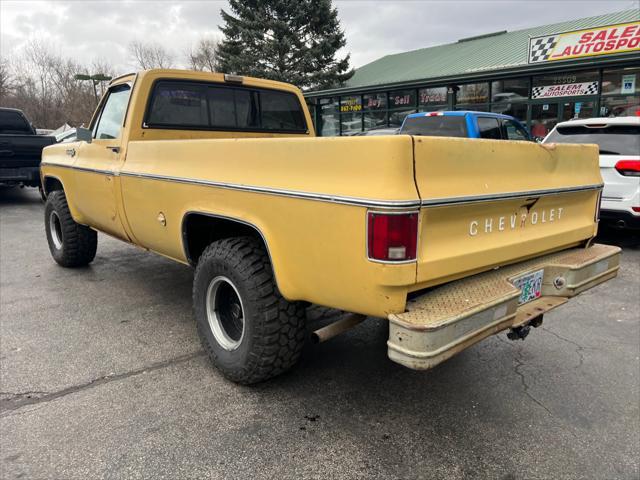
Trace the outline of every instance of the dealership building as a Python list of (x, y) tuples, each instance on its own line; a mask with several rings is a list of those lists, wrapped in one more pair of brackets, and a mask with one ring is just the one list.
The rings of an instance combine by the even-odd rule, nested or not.
[(454, 43), (386, 56), (359, 68), (343, 88), (305, 93), (313, 114), (318, 134), (323, 136), (348, 135), (376, 128), (397, 127), (409, 113), (448, 110), (468, 110), (497, 112), (512, 115), (527, 125), (534, 137), (544, 136), (557, 122), (569, 119), (608, 116), (637, 115), (640, 108), (640, 12), (636, 9), (511, 32), (503, 31), (458, 40)]

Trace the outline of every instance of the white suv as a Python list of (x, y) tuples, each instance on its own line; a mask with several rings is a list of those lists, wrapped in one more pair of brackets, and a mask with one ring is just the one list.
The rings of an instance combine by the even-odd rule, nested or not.
[(640, 228), (640, 117), (616, 117), (612, 118), (598, 118), (571, 120), (557, 124), (542, 143), (580, 143), (597, 144), (600, 149), (600, 168), (604, 183), (600, 215), (601, 221), (622, 228)]

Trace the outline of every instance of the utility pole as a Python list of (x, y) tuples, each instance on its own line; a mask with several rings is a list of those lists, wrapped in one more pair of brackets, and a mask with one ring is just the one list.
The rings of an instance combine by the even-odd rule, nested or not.
[(111, 81), (112, 77), (100, 73), (92, 75), (82, 74), (76, 74), (73, 79), (84, 81), (91, 81), (93, 86), (95, 100), (97, 105), (99, 100), (98, 99), (97, 88), (96, 88), (99, 83), (105, 81)]

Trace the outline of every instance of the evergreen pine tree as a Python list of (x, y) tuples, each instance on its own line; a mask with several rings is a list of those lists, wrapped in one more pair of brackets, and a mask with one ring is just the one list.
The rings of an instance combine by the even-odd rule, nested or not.
[(336, 52), (346, 44), (344, 33), (341, 29), (336, 10), (330, 0), (229, 0), (231, 12), (220, 11), (225, 24), (220, 27), (225, 37), (218, 48), (218, 70), (227, 73), (265, 78), (292, 83), (301, 88), (328, 88), (341, 85), (353, 75), (354, 71), (349, 68), (350, 54), (341, 59), (336, 58)]

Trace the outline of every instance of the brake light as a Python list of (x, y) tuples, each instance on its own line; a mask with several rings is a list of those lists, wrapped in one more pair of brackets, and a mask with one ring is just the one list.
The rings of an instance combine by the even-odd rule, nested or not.
[(621, 175), (626, 176), (640, 176), (640, 160), (621, 160), (616, 163), (615, 168)]
[(632, 210), (635, 212), (640, 213), (640, 206), (636, 207), (632, 207)]
[(393, 262), (410, 261), (416, 260), (418, 220), (418, 212), (395, 213), (368, 212), (368, 259)]

